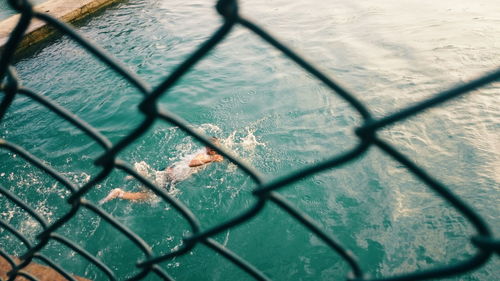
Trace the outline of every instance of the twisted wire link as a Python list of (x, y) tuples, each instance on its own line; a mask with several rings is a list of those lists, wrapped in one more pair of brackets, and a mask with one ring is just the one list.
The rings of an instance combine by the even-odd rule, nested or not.
[[(72, 209), (50, 224), (28, 204), (4, 187), (0, 185), (0, 194), (34, 218), (43, 230), (36, 238), (36, 243), (32, 243), (20, 232), (4, 221), (0, 219), (0, 229), (10, 232), (27, 247), (27, 252), (21, 256), (21, 263), (16, 263), (0, 246), (0, 256), (10, 264), (9, 281), (21, 276), (30, 280), (38, 280), (23, 270), (33, 259), (37, 259), (58, 272), (67, 280), (76, 280), (59, 265), (39, 253), (52, 240), (72, 250), (94, 265), (111, 280), (118, 279), (108, 266), (75, 242), (57, 233), (58, 229), (75, 217), (76, 213), (84, 208), (98, 216), (133, 242), (144, 255), (143, 260), (135, 260), (139, 272), (127, 280), (141, 280), (152, 273), (164, 280), (175, 280), (160, 267), (160, 263), (185, 254), (201, 243), (220, 255), (256, 280), (271, 280), (263, 272), (210, 237), (248, 221), (259, 214), (267, 203), (272, 203), (291, 216), (320, 239), (342, 258), (351, 270), (348, 280), (371, 280), (363, 270), (354, 254), (331, 234), (321, 228), (315, 221), (275, 191), (326, 169), (334, 169), (362, 156), (371, 146), (375, 146), (397, 161), (445, 200), (470, 222), (477, 232), (470, 240), (477, 250), (476, 254), (468, 259), (437, 268), (377, 279), (382, 280), (418, 280), (444, 278), (464, 273), (481, 267), (495, 254), (500, 256), (500, 241), (495, 239), (488, 226), (475, 210), (438, 180), (392, 146), (375, 135), (380, 129), (397, 123), (500, 79), (500, 69), (464, 84), (439, 93), (424, 101), (378, 119), (373, 118), (368, 107), (357, 99), (355, 95), (328, 76), (255, 23), (242, 17), (238, 12), (237, 0), (219, 0), (215, 8), (225, 22), (168, 76), (157, 87), (151, 87), (111, 55), (67, 24), (46, 14), (34, 11), (33, 6), (28, 0), (9, 0), (9, 4), (22, 15), (11, 34), (0, 59), (0, 91), (3, 95), (0, 105), (0, 123), (16, 96), (22, 95), (50, 110), (98, 143), (104, 151), (94, 162), (102, 170), (81, 187), (77, 187), (64, 177), (61, 173), (16, 144), (0, 139), (0, 148), (20, 156), (25, 161), (61, 184), (71, 193), (67, 200)], [(261, 174), (230, 151), (212, 144), (207, 136), (192, 129), (189, 123), (168, 110), (158, 107), (158, 100), (172, 88), (182, 76), (200, 61), (229, 34), (236, 24), (244, 27), (281, 52), (300, 67), (323, 83), (335, 95), (346, 101), (362, 118), (363, 124), (354, 130), (360, 141), (354, 148), (316, 164), (308, 166), (271, 181), (265, 181)], [(114, 144), (89, 124), (52, 100), (22, 86), (12, 65), (14, 55), (30, 22), (35, 18), (43, 21), (71, 39), (127, 81), (144, 95), (138, 108), (145, 118), (132, 132)], [(229, 220), (207, 229), (202, 229), (200, 221), (185, 204), (135, 171), (128, 163), (119, 159), (117, 155), (145, 133), (157, 121), (162, 121), (176, 126), (201, 143), (214, 149), (240, 168), (257, 186), (252, 193), (257, 200), (251, 207)], [(175, 209), (190, 226), (190, 236), (184, 237), (183, 246), (162, 255), (156, 255), (144, 240), (95, 204), (84, 199), (85, 195), (115, 170), (120, 170), (130, 175)]]

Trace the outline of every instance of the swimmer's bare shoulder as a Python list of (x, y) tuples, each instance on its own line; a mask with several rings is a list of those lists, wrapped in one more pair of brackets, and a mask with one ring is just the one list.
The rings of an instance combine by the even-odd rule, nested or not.
[[(213, 162), (222, 162), (224, 158), (219, 154), (218, 155), (217, 151), (208, 146), (205, 148), (207, 152), (198, 154), (189, 162), (189, 167), (196, 167)], [(215, 145), (219, 143), (217, 139), (213, 137), (212, 141)]]
[(200, 166), (213, 162), (219, 162), (223, 161), (223, 157), (219, 155), (197, 154), (189, 163), (189, 167), (196, 167)]
[(209, 162), (206, 155), (202, 154), (198, 154), (188, 163), (189, 167), (195, 167), (200, 166)]

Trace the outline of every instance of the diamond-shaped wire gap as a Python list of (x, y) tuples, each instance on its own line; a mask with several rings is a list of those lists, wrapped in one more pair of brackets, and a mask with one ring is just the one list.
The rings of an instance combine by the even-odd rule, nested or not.
[[(93, 210), (95, 207), (90, 208), (88, 204), (80, 207), (77, 213), (56, 232), (58, 234), (72, 241), (88, 252), (109, 267), (115, 275), (118, 281), (126, 278), (130, 278), (140, 273), (142, 270), (136, 269), (135, 265), (138, 261), (146, 259), (147, 255), (145, 251), (132, 240), (126, 233), (130, 233), (139, 239), (139, 243), (143, 243), (142, 238), (130, 231), (129, 225), (133, 215), (116, 216), (106, 214), (121, 227), (116, 227), (109, 221)], [(107, 280), (106, 274), (96, 267), (89, 269), (89, 274), (96, 274)], [(148, 252), (150, 247), (147, 244), (140, 244), (145, 246)], [(87, 261), (82, 262), (88, 265)], [(55, 251), (59, 247), (54, 247)]]
[(202, 61), (194, 67), (170, 90), (160, 100), (160, 107), (176, 114), (193, 124), (216, 126), (234, 147), (253, 163), (257, 169), (273, 177), (350, 149), (357, 139), (351, 132), (360, 121), (355, 112), (343, 101), (322, 84), (271, 47), (264, 44), (249, 31), (236, 27), (225, 41), (221, 43)]
[[(380, 186), (370, 186), (378, 184), (363, 157), (352, 161), (346, 165), (327, 170), (289, 184), (281, 188), (278, 192), (287, 201), (285, 205), (290, 205), (301, 212), (298, 216), (307, 215), (323, 234), (328, 234), (334, 243), (330, 246), (317, 234), (310, 232), (307, 241), (301, 246), (306, 249), (300, 252), (309, 259), (321, 258), (321, 254), (333, 255), (333, 260), (338, 259), (343, 260), (337, 267), (344, 269), (343, 276), (352, 271), (361, 274), (359, 268), (368, 271), (375, 269), (384, 255), (379, 242), (371, 239), (359, 241), (358, 234), (368, 228), (382, 228), (389, 222), (384, 208), (373, 211), (372, 204), (376, 204), (376, 197), (372, 193), (384, 198), (383, 191)], [(293, 228), (301, 228), (308, 227), (299, 218), (290, 223), (285, 223), (281, 225), (271, 224), (277, 232), (282, 227), (289, 233), (294, 233)], [(345, 263), (353, 258), (347, 256), (344, 261), (341, 257), (345, 251), (354, 253), (353, 264)], [(337, 275), (327, 275), (320, 278), (332, 278)], [(311, 263), (310, 267), (316, 270), (315, 263)], [(364, 259), (370, 260), (368, 264), (363, 263)], [(288, 210), (284, 206), (282, 211)], [(360, 264), (355, 265), (357, 259)]]
[(494, 187), (498, 181), (496, 160), (500, 155), (497, 148), (496, 134), (500, 108), (494, 101), (493, 93), (497, 92), (500, 84), (494, 83), (487, 86), (471, 92), (455, 100), (429, 110), (409, 119), (404, 122), (400, 122), (380, 131), (378, 135), (415, 162), (422, 168), (444, 183), (456, 194), (462, 197), (476, 209), (493, 228), (500, 222), (490, 215), (496, 212), (496, 204), (492, 201), (497, 191)]
[[(356, 234), (367, 226), (372, 225), (372, 214), (368, 207), (364, 207), (365, 203), (370, 202), (371, 197), (367, 195), (368, 191), (360, 187), (368, 185), (372, 180), (361, 158), (341, 167), (336, 167), (294, 182), (284, 187), (278, 191), (290, 204), (311, 218), (321, 230), (332, 238), (346, 250), (353, 252), (356, 256), (365, 249), (360, 247), (356, 238)], [(314, 246), (324, 252), (335, 252), (335, 250), (329, 247), (315, 233), (310, 233), (309, 246)], [(377, 224), (387, 223), (384, 219), (384, 209), (376, 215)], [(293, 222), (299, 225), (302, 223), (298, 220)], [(372, 262), (375, 262), (377, 255), (374, 255)], [(349, 264), (344, 264), (349, 272)]]
[(448, 265), (455, 265), (462, 261), (469, 259), (478, 252), (470, 242), (470, 238), (475, 232), (464, 214), (451, 207), (446, 198), (438, 195), (430, 189), (428, 185), (423, 182), (409, 171), (405, 167), (377, 149), (373, 149), (367, 156), (379, 185), (383, 188), (385, 194), (376, 197), (377, 193), (372, 195), (374, 203), (387, 209), (389, 218), (383, 229), (374, 225), (373, 229), (365, 229), (360, 232), (360, 241), (373, 240), (374, 236), (383, 247), (385, 254), (383, 261), (374, 275), (380, 277), (384, 277), (424, 271), (429, 269), (442, 268)]

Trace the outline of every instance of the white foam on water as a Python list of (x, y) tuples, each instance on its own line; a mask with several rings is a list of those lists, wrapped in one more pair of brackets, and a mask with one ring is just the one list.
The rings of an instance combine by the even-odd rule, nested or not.
[(205, 124), (198, 125), (200, 126), (193, 128), (199, 132), (206, 134), (219, 134), (223, 133), (222, 129), (216, 125), (208, 123), (203, 123)]
[[(404, 217), (413, 217), (423, 211), (420, 207), (411, 208), (411, 195), (408, 191), (402, 192), (397, 188), (393, 189), (394, 194), (393, 196), (394, 200), (392, 216), (392, 220), (395, 221)], [(414, 192), (413, 195), (417, 195)]]
[[(62, 214), (60, 208), (69, 208), (65, 201), (69, 197), (70, 191), (58, 182), (49, 183), (46, 176), (41, 176), (37, 173), (28, 172), (20, 174), (10, 173), (8, 175), (4, 173), (1, 176), (14, 183), (12, 192), (24, 195), (19, 197), (25, 202), (41, 217), (50, 224), (59, 218)], [(21, 208), (13, 204), (12, 206), (0, 214), (4, 220), (9, 222), (16, 217), (23, 218), (13, 226), (30, 241), (36, 241), (36, 237), (43, 229), (38, 221)], [(90, 175), (82, 172), (71, 172), (69, 173), (62, 173), (64, 177), (76, 186), (80, 186), (86, 183), (90, 180)], [(55, 194), (60, 199), (55, 202), (52, 202)]]
[[(255, 134), (255, 129), (250, 127), (245, 127), (242, 134), (236, 131), (232, 132), (223, 142), (226, 146), (242, 159), (251, 164), (252, 164), (255, 158), (256, 154), (256, 149), (260, 146), (264, 147), (267, 145), (265, 143), (259, 142)], [(231, 163), (228, 167), (227, 171), (232, 172), (236, 171), (237, 167), (236, 165)]]
[[(27, 173), (17, 175), (11, 172), (8, 176), (8, 180), (16, 183), (14, 192), (19, 190), (19, 193), (26, 193), (26, 189), (35, 188), (36, 194), (40, 195), (36, 199), (32, 198), (33, 202), (32, 202), (27, 198), (21, 198), (24, 200), (35, 209), (35, 211), (50, 223), (57, 219), (54, 216), (54, 206), (47, 202), (48, 197), (44, 195), (55, 194), (60, 198), (65, 199), (70, 195), (70, 191), (59, 182), (53, 182), (50, 186), (47, 182), (47, 177), (41, 177), (34, 173)], [(67, 180), (77, 186), (81, 186), (87, 183), (91, 177), (89, 174), (82, 172), (69, 172), (67, 173), (61, 173)], [(26, 225), (32, 225), (32, 224), (26, 221)]]

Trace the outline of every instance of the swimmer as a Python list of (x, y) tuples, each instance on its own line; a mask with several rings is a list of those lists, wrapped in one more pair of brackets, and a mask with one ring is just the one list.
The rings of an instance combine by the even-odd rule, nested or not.
[[(178, 170), (183, 168), (184, 163), (174, 164), (164, 169), (169, 186), (172, 185), (179, 181), (186, 179), (189, 175), (193, 173), (195, 168), (209, 164), (213, 162), (221, 162), (224, 160), (223, 156), (217, 153), (217, 151), (207, 146), (205, 148), (205, 152), (197, 154), (191, 159), (187, 162), (187, 166), (190, 171), (182, 173), (178, 173), (177, 169)], [(138, 201), (142, 201), (146, 200), (150, 198), (152, 194), (150, 191), (133, 192), (129, 192), (125, 191), (120, 188), (115, 188), (103, 199), (98, 203), (102, 204), (113, 199), (118, 198), (127, 200)], [(219, 145), (220, 143), (218, 139), (213, 137), (209, 140), (216, 145)], [(179, 174), (183, 174), (183, 176), (179, 176)], [(128, 176), (127, 179), (131, 179)]]

